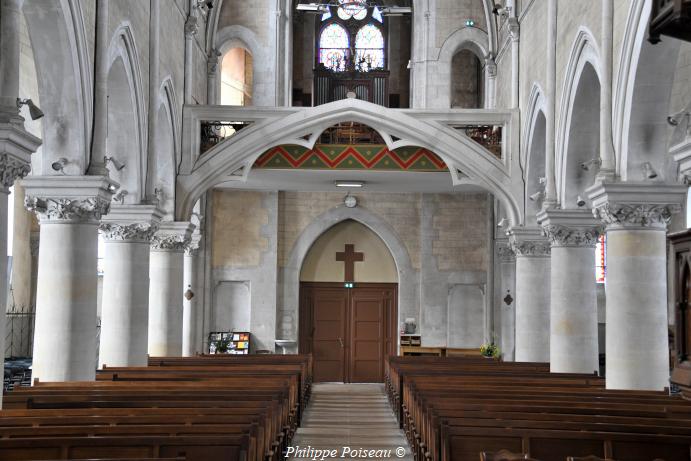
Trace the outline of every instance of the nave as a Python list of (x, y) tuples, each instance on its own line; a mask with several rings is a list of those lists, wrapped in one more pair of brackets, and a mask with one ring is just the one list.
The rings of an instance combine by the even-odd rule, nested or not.
[[(9, 461), (97, 460), (102, 461), (278, 461), (282, 459), (402, 459), (406, 461), (512, 461), (522, 459), (541, 461), (691, 461), (691, 402), (667, 391), (607, 390), (603, 378), (588, 374), (550, 373), (548, 363), (519, 363), (474, 356), (440, 357), (387, 357), (385, 384), (312, 383), (312, 355), (267, 355), (247, 356), (151, 357), (147, 367), (113, 367), (98, 372), (96, 382), (36, 383), (31, 388), (19, 387), (7, 394), (0, 415), (0, 460)], [(336, 450), (327, 455), (316, 450)]]
[[(353, 451), (357, 449), (366, 450), (381, 450), (384, 454), (390, 450), (389, 459), (400, 459), (404, 461), (411, 461), (413, 457), (405, 437), (399, 426), (388, 401), (382, 384), (374, 383), (351, 384), (331, 383), (318, 383), (313, 385), (311, 398), (292, 443), (294, 447), (304, 449), (310, 447), (316, 449), (338, 449), (339, 456), (345, 454), (343, 450), (345, 446)], [(344, 459), (358, 459), (346, 455)], [(397, 454), (396, 449), (406, 450)], [(294, 456), (290, 459), (300, 459)]]

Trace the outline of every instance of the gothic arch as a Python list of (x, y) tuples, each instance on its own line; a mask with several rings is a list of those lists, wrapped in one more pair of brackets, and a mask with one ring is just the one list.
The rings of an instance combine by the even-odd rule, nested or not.
[(66, 0), (47, 2), (41, 0), (26, 0), (22, 8), (27, 24), (36, 66), (40, 103), (45, 115), (42, 121), (43, 155), (42, 170), (33, 174), (53, 174), (49, 164), (59, 157), (64, 157), (79, 167), (81, 175), (88, 166), (91, 140), (92, 110), (92, 78), (83, 15), (79, 1), (73, 0)]
[(667, 37), (654, 46), (647, 41), (648, 25), (651, 9), (651, 2), (644, 0), (634, 0), (630, 6), (623, 42), (618, 74), (613, 91), (614, 96), (613, 117), (613, 131), (617, 171), (622, 180), (641, 180), (639, 173), (641, 164), (650, 161), (664, 180), (672, 181), (676, 180), (676, 166), (667, 154), (669, 129), (666, 118), (669, 114), (671, 93), (679, 49), (681, 41)]
[[(461, 51), (468, 50), (477, 57), (480, 62), (481, 69), (484, 69), (484, 58), (490, 54), (489, 37), (484, 31), (474, 27), (464, 27), (457, 30), (446, 39), (439, 52), (437, 63), (437, 73), (441, 74), (440, 79), (443, 80), (444, 76), (448, 76), (449, 84), (447, 88), (440, 87), (443, 99), (448, 101), (447, 107), (451, 107), (451, 94), (452, 64), (454, 56)], [(487, 92), (487, 82), (483, 75), (484, 88), (483, 89), (484, 96), (483, 107), (490, 98)]]
[[(138, 52), (130, 24), (124, 21), (116, 30), (111, 39), (107, 52), (109, 93), (114, 98), (109, 98), (108, 110), (109, 124), (111, 117), (117, 122), (115, 127), (111, 127), (113, 133), (122, 132), (129, 132), (135, 139), (116, 137), (108, 139), (109, 144), (113, 142), (124, 148), (119, 151), (107, 152), (128, 165), (120, 172), (111, 170), (111, 176), (129, 192), (128, 197), (132, 203), (139, 203), (145, 193), (145, 183), (147, 164), (146, 150), (148, 129)], [(111, 110), (121, 113), (111, 114)], [(120, 126), (124, 123), (129, 126)]]
[(398, 295), (398, 312), (399, 320), (411, 317), (417, 318), (419, 325), (420, 313), (418, 287), (416, 283), (417, 272), (412, 266), (410, 256), (404, 243), (390, 224), (381, 217), (362, 207), (350, 208), (339, 206), (322, 214), (313, 220), (311, 224), (305, 228), (292, 246), (287, 263), (283, 270), (283, 285), (279, 303), (278, 319), (290, 319), (285, 324), (278, 327), (279, 336), (286, 335), (282, 339), (297, 339), (298, 332), (299, 298), (299, 281), (301, 269), (308, 252), (317, 239), (336, 224), (348, 220), (353, 220), (365, 226), (376, 234), (385, 244), (393, 257), (397, 269), (399, 286)]
[[(225, 181), (246, 179), (255, 160), (270, 148), (278, 145), (293, 144), (312, 148), (321, 132), (339, 122), (353, 121), (370, 126), (381, 134), (390, 150), (406, 146), (419, 146), (433, 151), (443, 159), (449, 168), (454, 184), (467, 183), (478, 185), (492, 193), (504, 206), (512, 223), (517, 224), (522, 223), (523, 215), (519, 204), (522, 191), (519, 186), (520, 178), (512, 178), (509, 173), (511, 167), (503, 164), (482, 147), (454, 130), (436, 122), (410, 116), (403, 111), (389, 109), (356, 99), (346, 99), (299, 111), (286, 111), (285, 115), (259, 121), (195, 159), (189, 171), (185, 171), (179, 176), (177, 186), (176, 217), (183, 220), (190, 215), (192, 205), (206, 190)], [(302, 138), (309, 135), (309, 141)], [(506, 157), (512, 158), (510, 151)], [(392, 135), (399, 139), (394, 141)]]
[[(568, 153), (575, 143), (583, 140), (577, 139), (572, 140), (570, 135), (573, 122), (574, 108), (583, 104), (582, 100), (577, 100), (579, 90), (583, 91), (585, 82), (583, 77), (590, 77), (594, 73), (596, 82), (589, 82), (592, 84), (597, 83), (597, 93), (590, 96), (597, 97), (597, 113), (599, 113), (600, 57), (600, 53), (592, 33), (586, 28), (581, 26), (572, 45), (563, 83), (558, 112), (555, 157), (555, 176), (558, 199), (564, 208), (566, 205), (566, 197), (569, 179), (569, 175), (573, 176), (573, 170), (574, 160), (568, 158)], [(598, 147), (594, 152), (600, 152)], [(599, 131), (596, 132), (599, 140)]]
[(531, 220), (535, 217), (537, 205), (527, 199), (542, 188), (538, 178), (545, 176), (545, 143), (546, 121), (545, 115), (547, 102), (543, 92), (538, 83), (534, 83), (529, 96), (528, 105), (526, 113), (526, 122), (523, 127), (521, 154), (521, 163), (524, 169), (523, 173), (525, 184), (524, 205), (527, 225), (536, 224)]
[(162, 82), (159, 88), (156, 110), (157, 138), (154, 143), (155, 151), (149, 154), (148, 158), (146, 191), (147, 197), (154, 197), (156, 188), (163, 190), (163, 199), (159, 206), (171, 220), (173, 215), (175, 191), (174, 179), (177, 174), (181, 158), (180, 125), (178, 105), (172, 79), (169, 75)]
[[(258, 101), (253, 101), (253, 105), (264, 106), (273, 106), (275, 102), (271, 95), (262, 101), (263, 92), (257, 91), (258, 87), (264, 86), (268, 89), (274, 86), (271, 82), (273, 81), (272, 69), (273, 59), (270, 55), (269, 49), (261, 44), (257, 36), (253, 31), (246, 27), (238, 25), (232, 25), (224, 27), (217, 31), (215, 48), (219, 51), (221, 61), (226, 53), (232, 48), (243, 48), (251, 54), (253, 59), (253, 83), (252, 94), (260, 98)], [(217, 68), (217, 93), (220, 99), (221, 77), (221, 67), (220, 62)]]

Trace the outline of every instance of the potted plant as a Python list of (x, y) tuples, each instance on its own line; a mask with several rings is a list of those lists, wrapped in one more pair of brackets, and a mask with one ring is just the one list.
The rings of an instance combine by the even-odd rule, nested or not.
[(216, 341), (216, 353), (222, 353), (224, 354), (228, 352), (229, 347), (230, 343), (230, 339), (226, 338), (224, 338)]
[(491, 343), (485, 343), (480, 347), (480, 351), (481, 355), (487, 358), (500, 358), (500, 350), (498, 346), (493, 342)]

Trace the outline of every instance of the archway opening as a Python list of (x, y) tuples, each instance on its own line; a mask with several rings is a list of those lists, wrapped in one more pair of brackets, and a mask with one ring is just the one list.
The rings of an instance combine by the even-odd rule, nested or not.
[(458, 51), (452, 58), (451, 81), (451, 108), (482, 108), (484, 98), (483, 67), (480, 59), (476, 53), (469, 49), (463, 48)]
[(300, 305), (299, 348), (301, 353), (312, 353), (314, 358), (314, 381), (333, 382), (383, 382), (385, 357), (396, 352), (398, 271), (393, 257), (386, 243), (368, 227), (352, 219), (347, 219), (336, 224), (316, 239), (307, 253), (300, 270)]
[(220, 101), (222, 105), (247, 106), (252, 105), (253, 87), (253, 58), (251, 53), (244, 48), (240, 47), (235, 47), (227, 51), (222, 60), (221, 69), (221, 96)]
[(530, 138), (528, 150), (528, 165), (526, 189), (526, 222), (531, 225), (535, 225), (535, 217), (537, 213), (541, 208), (544, 197), (545, 185), (545, 179), (546, 119), (543, 112), (539, 111), (535, 119), (532, 129), (532, 137)]
[(596, 71), (590, 63), (586, 63), (583, 67), (573, 100), (567, 136), (565, 144), (566, 162), (562, 167), (564, 173), (563, 178), (561, 201), (562, 208), (573, 209), (578, 207), (577, 200), (578, 196), (585, 197), (585, 190), (593, 184), (599, 167), (600, 111), (600, 84)]

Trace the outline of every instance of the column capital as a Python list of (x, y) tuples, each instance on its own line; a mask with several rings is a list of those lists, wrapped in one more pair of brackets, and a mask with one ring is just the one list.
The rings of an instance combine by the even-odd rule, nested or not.
[(507, 21), (508, 29), (510, 35), (511, 41), (518, 41), (520, 37), (520, 25), (518, 20), (516, 17), (510, 16)]
[(516, 255), (508, 242), (502, 242), (497, 245), (497, 253), (499, 261), (503, 263), (509, 263), (515, 261)]
[(26, 193), (25, 208), (37, 214), (41, 222), (52, 221), (56, 222), (77, 223), (97, 222), (109, 212), (113, 193), (118, 189), (119, 184), (106, 177), (96, 176), (32, 176), (21, 181)]
[(497, 66), (494, 55), (490, 53), (484, 58), (486, 71), (489, 77), (492, 78), (496, 77), (497, 71)]
[(208, 75), (212, 76), (216, 75), (218, 69), (219, 59), (221, 55), (220, 51), (216, 48), (212, 48), (209, 53), (207, 57), (208, 58), (207, 63), (207, 71)]
[(186, 255), (191, 256), (196, 256), (199, 252), (200, 247), (200, 243), (202, 238), (201, 234), (198, 232), (193, 232), (191, 236), (190, 241), (185, 250)]
[(549, 243), (544, 237), (540, 229), (531, 227), (515, 227), (511, 226), (507, 232), (510, 247), (517, 257), (549, 257), (551, 253), (551, 248)]
[(153, 205), (122, 205), (112, 204), (110, 213), (102, 218), (99, 230), (103, 233), (106, 241), (138, 242), (145, 243), (150, 243), (161, 222), (164, 212)]
[(607, 229), (623, 228), (632, 229), (658, 229), (665, 230), (673, 214), (680, 213), (681, 205), (686, 198), (688, 186), (680, 184), (653, 183), (647, 182), (604, 182), (597, 183), (587, 190), (588, 197), (592, 202), (594, 216), (606, 224)]
[(199, 28), (197, 16), (192, 14), (187, 17), (184, 27), (185, 36), (190, 37), (197, 34)]
[(568, 210), (558, 209), (541, 210), (537, 215), (538, 222), (542, 228), (543, 235), (548, 239), (552, 247), (595, 247), (602, 232), (602, 227), (599, 221), (593, 216), (591, 211), (587, 209), (572, 209)]
[(176, 222), (166, 221), (160, 223), (159, 229), (154, 235), (151, 241), (151, 249), (154, 251), (171, 251), (180, 252), (184, 251), (191, 241), (191, 235), (195, 227), (191, 222)]
[(13, 185), (16, 179), (20, 179), (26, 176), (30, 172), (31, 166), (31, 154), (36, 151), (41, 144), (41, 140), (27, 132), (22, 126), (14, 123), (4, 122), (0, 124), (0, 188), (7, 189)]

